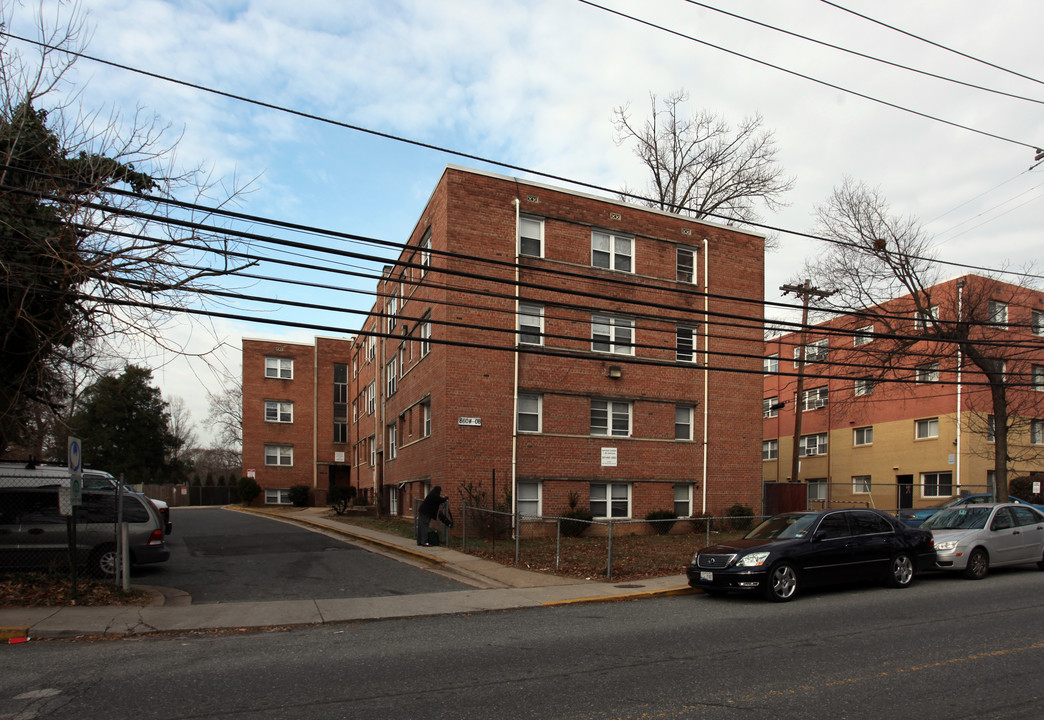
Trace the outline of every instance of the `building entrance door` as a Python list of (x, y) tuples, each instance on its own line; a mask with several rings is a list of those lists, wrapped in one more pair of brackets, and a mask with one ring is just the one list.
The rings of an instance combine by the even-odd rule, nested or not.
[(897, 495), (897, 506), (899, 510), (908, 509), (913, 507), (913, 475), (896, 475)]

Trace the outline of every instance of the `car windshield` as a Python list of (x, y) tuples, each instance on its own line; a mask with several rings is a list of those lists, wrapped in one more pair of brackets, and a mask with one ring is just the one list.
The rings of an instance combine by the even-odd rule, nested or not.
[(766, 520), (745, 535), (745, 539), (768, 540), (805, 537), (811, 526), (815, 523), (817, 516), (813, 514), (798, 514), (794, 513), (774, 516)]
[(940, 511), (924, 522), (922, 527), (926, 529), (946, 530), (959, 529), (984, 529), (991, 513), (992, 509), (988, 507), (977, 507), (965, 505)]

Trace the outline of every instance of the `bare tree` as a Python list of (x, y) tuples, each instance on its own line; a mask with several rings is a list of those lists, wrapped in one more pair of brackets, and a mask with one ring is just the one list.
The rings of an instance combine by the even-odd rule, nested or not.
[(218, 440), (226, 450), (237, 455), (241, 452), (242, 444), (242, 424), (243, 418), (242, 385), (236, 380), (231, 378), (220, 392), (208, 394), (209, 409), (208, 420), (212, 427), (216, 429)]
[[(175, 311), (199, 300), (201, 290), (244, 267), (229, 255), (230, 242), (225, 235), (197, 229), (209, 218), (170, 200), (194, 202), (219, 196), (218, 204), (231, 202), (242, 188), (223, 188), (199, 168), (181, 171), (175, 158), (176, 138), (169, 139), (169, 128), (140, 109), (130, 118), (82, 107), (78, 90), (68, 80), (76, 53), (85, 47), (84, 17), (75, 3), (52, 23), (45, 22), (42, 2), (37, 17), (37, 44), (25, 44), (4, 34), (0, 38), (0, 291), (5, 295), (0, 327), (4, 353), (0, 369), (0, 453), (21, 437), (21, 418), (33, 414), (34, 404), (57, 411), (68, 398), (54, 372), (55, 364), (83, 362), (73, 348), (129, 334), (146, 335), (163, 345), (163, 326)], [(6, 30), (22, 4), (16, 0), (0, 0), (0, 25)]]
[(853, 315), (853, 334), (862, 326), (873, 325), (873, 341), (853, 347), (847, 355), (852, 361), (843, 373), (870, 381), (913, 380), (918, 367), (949, 366), (955, 371), (974, 371), (974, 382), (968, 382), (967, 405), (975, 431), (984, 432), (988, 416), (993, 426), (994, 492), (997, 498), (1008, 498), (1008, 468), (1013, 459), (1009, 437), (1013, 431), (1041, 414), (1044, 394), (1026, 391), (1033, 381), (1033, 365), (1044, 358), (1039, 343), (1026, 343), (1008, 330), (1007, 307), (1027, 309), (1029, 290), (1027, 283), (1006, 283), (993, 276), (971, 275), (941, 284), (929, 237), (914, 218), (893, 215), (881, 192), (847, 178), (816, 211), (816, 233), (833, 243), (806, 266), (803, 274), (835, 292), (816, 303), (822, 312)]
[(779, 161), (773, 133), (763, 128), (763, 118), (759, 115), (745, 118), (734, 132), (721, 116), (702, 110), (691, 116), (685, 115), (686, 91), (680, 90), (670, 94), (659, 103), (656, 94), (650, 94), (651, 114), (641, 124), (632, 118), (629, 105), (613, 108), (613, 121), (617, 145), (633, 144), (635, 154), (651, 173), (648, 189), (648, 206), (701, 218), (713, 215), (718, 219), (725, 217), (730, 224), (757, 221), (756, 207), (761, 204), (771, 211), (786, 205), (782, 197), (794, 186), (794, 180), (785, 176)]

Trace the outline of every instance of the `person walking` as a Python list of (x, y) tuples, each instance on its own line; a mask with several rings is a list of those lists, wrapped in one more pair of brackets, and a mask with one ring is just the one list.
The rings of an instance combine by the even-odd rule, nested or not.
[(441, 486), (434, 486), (421, 503), (418, 509), (417, 530), (417, 544), (424, 546), (431, 545), (428, 541), (428, 533), (430, 526), (432, 520), (437, 516), (442, 505), (448, 502), (448, 498), (441, 496)]

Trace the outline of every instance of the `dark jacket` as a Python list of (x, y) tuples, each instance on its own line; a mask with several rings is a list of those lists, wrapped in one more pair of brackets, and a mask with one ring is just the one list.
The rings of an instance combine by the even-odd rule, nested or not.
[(422, 502), (418, 511), (419, 515), (433, 518), (437, 515), (440, 505), (448, 499), (441, 497), (441, 487), (435, 485)]

